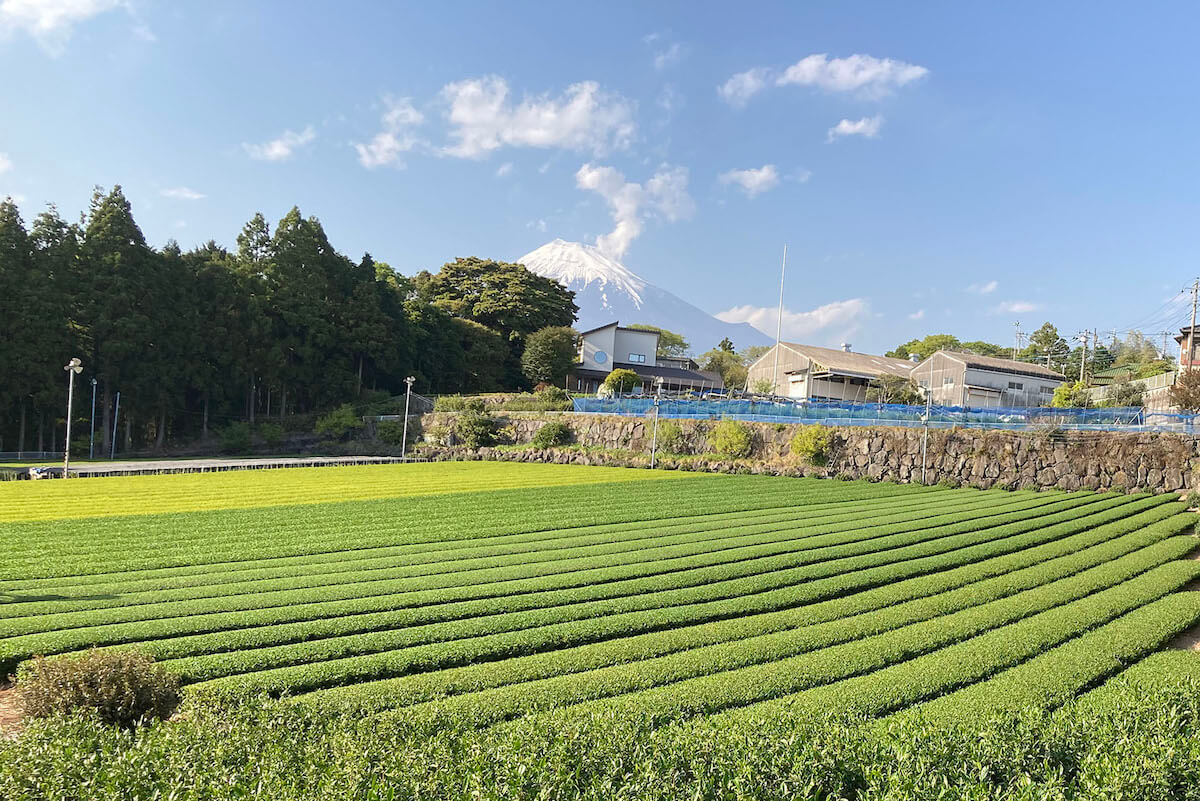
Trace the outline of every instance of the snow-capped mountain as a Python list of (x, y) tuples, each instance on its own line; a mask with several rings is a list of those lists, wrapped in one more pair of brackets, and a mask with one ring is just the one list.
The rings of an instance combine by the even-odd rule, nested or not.
[(727, 336), (738, 349), (751, 345), (770, 344), (770, 339), (749, 324), (724, 322), (667, 291), (647, 282), (594, 246), (556, 239), (516, 260), (533, 272), (561, 283), (576, 294), (575, 301), (579, 309), (576, 329), (586, 330), (618, 320), (623, 324), (648, 324), (668, 329), (684, 336), (696, 354), (710, 349)]

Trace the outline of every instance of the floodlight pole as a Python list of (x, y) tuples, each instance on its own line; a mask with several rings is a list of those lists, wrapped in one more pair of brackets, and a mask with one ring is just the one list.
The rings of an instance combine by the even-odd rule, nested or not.
[(415, 377), (410, 376), (405, 378), (406, 388), (406, 396), (404, 420), (402, 436), (402, 458), (406, 458), (407, 449), (407, 434), (409, 423), (409, 412), (412, 386), (415, 381)]
[(922, 468), (921, 483), (926, 484), (927, 448), (927, 444), (929, 429), (929, 423), (931, 412), (931, 402), (933, 387), (933, 366), (932, 357), (936, 352), (929, 357), (930, 364), (929, 379), (926, 395), (926, 409), (923, 418), (923, 429), (921, 453), (922, 459)]
[(117, 437), (117, 429), (119, 417), (120, 391), (116, 391), (116, 396), (114, 410), (112, 436), (110, 444), (110, 460), (115, 459), (115, 452)]
[(773, 384), (772, 393), (776, 395), (780, 394), (778, 384), (778, 376), (781, 336), (783, 306), (784, 280), (786, 268), (787, 247), (785, 243), (783, 250), (783, 256), (781, 268), (780, 285), (777, 318), (777, 330), (775, 346), (775, 352), (773, 372)]
[(92, 377), (91, 382), (92, 390), (90, 423), (89, 444), (89, 459), (94, 459), (94, 442), (95, 420), (95, 409), (97, 385), (97, 379)]
[(74, 376), (82, 371), (82, 364), (79, 358), (72, 358), (64, 368), (69, 377), (69, 383), (66, 419), (66, 432), (64, 448), (63, 479), (69, 477), (70, 441), (71, 422), (73, 402)]
[(663, 382), (661, 376), (655, 380), (656, 393), (653, 401), (654, 413), (652, 435), (652, 448), (650, 469), (656, 469), (657, 434), (659, 414), (659, 408)]

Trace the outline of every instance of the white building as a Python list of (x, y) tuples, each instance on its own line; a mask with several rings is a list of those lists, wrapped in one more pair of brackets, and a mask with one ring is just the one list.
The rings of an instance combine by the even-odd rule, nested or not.
[(1055, 389), (1066, 381), (1065, 375), (1041, 365), (967, 353), (940, 350), (911, 368), (911, 378), (924, 390), (931, 390), (933, 403), (946, 406), (993, 407), (1044, 407), (1050, 405)]
[[(907, 360), (852, 352), (846, 344), (840, 350), (786, 342), (782, 342), (767, 351), (748, 368), (747, 387), (758, 392), (765, 381), (775, 387), (771, 394), (806, 400), (865, 402), (867, 390), (871, 382), (883, 375), (893, 375), (907, 378), (913, 365)], [(779, 355), (776, 367), (776, 347)]]
[(616, 369), (630, 369), (642, 379), (641, 391), (652, 393), (657, 385), (667, 391), (681, 391), (686, 390), (707, 391), (724, 389), (724, 384), (719, 373), (697, 370), (690, 359), (666, 358), (660, 360), (657, 356), (659, 337), (658, 332), (621, 327), (618, 321), (581, 333), (579, 361), (568, 381), (568, 389), (584, 392), (595, 392), (609, 373)]

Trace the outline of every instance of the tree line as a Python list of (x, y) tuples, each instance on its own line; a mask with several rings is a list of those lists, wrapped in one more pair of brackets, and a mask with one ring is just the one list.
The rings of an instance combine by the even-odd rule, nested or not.
[(163, 445), (170, 438), (194, 437), (233, 420), (275, 419), (403, 392), (405, 376), (415, 376), (419, 391), (438, 393), (495, 391), (530, 386), (521, 363), (527, 337), (542, 328), (571, 326), (578, 311), (571, 291), (518, 265), (479, 258), (461, 258), (408, 278), (366, 254), (355, 262), (333, 248), (319, 220), (292, 208), (272, 230), (261, 212), (245, 224), (232, 251), (212, 241), (184, 252), (173, 240), (159, 250), (148, 245), (120, 186), (97, 191), (79, 223), (67, 223), (52, 205), (26, 225), (11, 198), (0, 204), (0, 450), (49, 450), (62, 444), (58, 433), (65, 415), (65, 363), (77, 355), (86, 367), (77, 386), (75, 417), (88, 420), (90, 379), (96, 380), (96, 442), (107, 453), (117, 414), (122, 449)]

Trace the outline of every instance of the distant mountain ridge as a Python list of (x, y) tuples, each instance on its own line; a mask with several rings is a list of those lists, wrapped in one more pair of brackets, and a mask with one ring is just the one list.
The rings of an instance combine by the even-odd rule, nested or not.
[(586, 330), (617, 321), (625, 325), (648, 324), (664, 328), (683, 335), (697, 355), (714, 347), (727, 336), (738, 349), (751, 345), (771, 344), (770, 338), (746, 323), (730, 323), (722, 321), (671, 293), (646, 281), (615, 260), (607, 256), (594, 246), (556, 239), (516, 260), (534, 273), (557, 281), (576, 293), (576, 303), (579, 308), (577, 329)]

